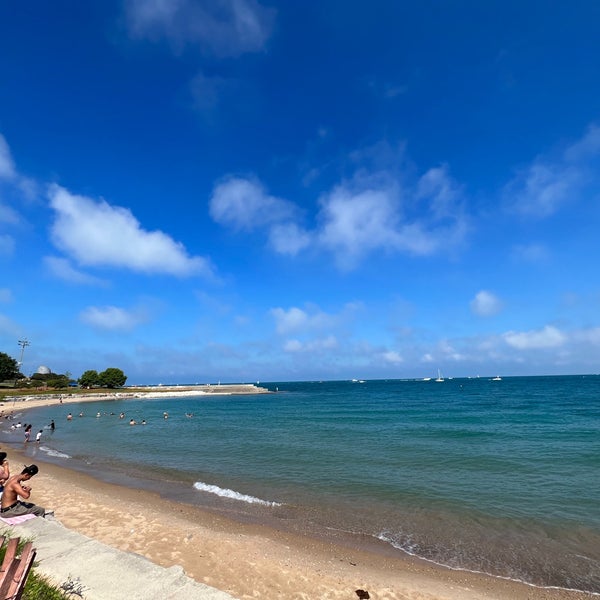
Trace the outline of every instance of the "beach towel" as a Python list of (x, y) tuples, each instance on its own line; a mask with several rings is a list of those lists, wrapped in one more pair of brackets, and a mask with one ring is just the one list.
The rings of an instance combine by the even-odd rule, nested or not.
[(19, 524), (36, 517), (36, 515), (32, 514), (27, 514), (11, 517), (5, 517), (7, 518), (0, 517), (0, 521), (10, 525), (15, 525)]

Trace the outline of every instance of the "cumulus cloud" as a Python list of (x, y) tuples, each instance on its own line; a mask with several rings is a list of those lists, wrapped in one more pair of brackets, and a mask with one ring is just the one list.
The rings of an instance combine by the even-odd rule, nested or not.
[(554, 326), (549, 325), (539, 330), (534, 330), (526, 332), (518, 332), (510, 331), (502, 335), (507, 344), (520, 350), (539, 349), (556, 348), (565, 344), (567, 340), (567, 336)]
[(306, 311), (296, 307), (293, 307), (287, 310), (280, 308), (273, 308), (270, 312), (274, 319), (276, 324), (276, 331), (280, 334), (288, 334), (294, 332), (300, 332), (305, 333), (309, 331), (321, 330), (325, 328), (333, 326), (337, 321), (336, 317), (325, 313), (315, 308), (310, 311)]
[(376, 190), (372, 189), (356, 192), (345, 186), (338, 186), (332, 192), (321, 199), (321, 216), (322, 226), (319, 232), (319, 239), (322, 245), (333, 251), (344, 266), (352, 265), (359, 256), (378, 247), (398, 247), (403, 241), (398, 225), (399, 217), (395, 206), (393, 190)]
[(67, 259), (53, 256), (46, 256), (43, 260), (45, 267), (56, 277), (67, 282), (76, 284), (102, 286), (108, 285), (105, 281), (101, 279), (85, 273), (73, 267), (71, 263)]
[(210, 201), (210, 215), (218, 223), (229, 226), (236, 230), (251, 230), (268, 226), (274, 223), (280, 223), (295, 216), (296, 208), (293, 204), (285, 200), (269, 195), (264, 188), (258, 181), (246, 178), (230, 177), (215, 186)]
[(503, 304), (501, 300), (491, 292), (484, 290), (480, 290), (470, 304), (471, 311), (475, 314), (483, 317), (492, 316), (499, 313), (503, 309)]
[(300, 212), (291, 202), (268, 195), (262, 185), (256, 179), (230, 178), (215, 187), (211, 200), (211, 216), (217, 222), (239, 231), (264, 228), (270, 244), (276, 252), (293, 256), (308, 248), (330, 252), (340, 268), (346, 270), (352, 269), (367, 255), (376, 251), (428, 255), (454, 247), (462, 241), (468, 229), (467, 219), (463, 209), (462, 190), (449, 175), (445, 166), (429, 170), (412, 186), (406, 185), (392, 168), (377, 171), (359, 167), (352, 178), (336, 185), (319, 198), (319, 209), (313, 229), (303, 227), (298, 220)]
[(270, 244), (278, 254), (281, 254), (294, 256), (303, 250), (307, 248), (314, 242), (313, 237), (310, 232), (306, 231), (296, 224), (292, 223), (287, 223), (283, 224), (274, 224), (270, 230), (269, 237)]
[(382, 360), (393, 365), (397, 365), (405, 361), (398, 352), (394, 351), (386, 351), (381, 356)]
[(425, 256), (430, 255), (460, 243), (467, 231), (467, 222), (462, 206), (462, 193), (460, 188), (452, 179), (444, 166), (427, 171), (413, 186), (405, 184), (393, 171), (366, 172), (359, 169), (352, 179), (337, 186), (331, 192), (321, 198), (321, 205), (319, 238), (322, 244), (333, 253), (339, 266), (349, 270), (367, 254), (376, 250), (387, 252), (399, 252)]
[(199, 47), (203, 51), (219, 57), (234, 57), (249, 52), (257, 52), (263, 50), (271, 32), (275, 14), (273, 9), (264, 6), (255, 0), (204, 0), (200, 3), (196, 0), (125, 0), (125, 13), (128, 30), (132, 38), (156, 41), (164, 39), (168, 41), (175, 52), (180, 53), (185, 48), (191, 46)]
[(520, 170), (504, 189), (505, 200), (509, 208), (515, 212), (528, 216), (541, 218), (551, 216), (568, 203), (574, 201), (574, 197), (589, 184), (597, 181), (596, 171), (600, 154), (600, 128), (592, 124), (582, 138), (564, 149), (556, 158), (541, 156), (536, 157), (532, 164)]
[(57, 185), (52, 185), (49, 192), (50, 206), (55, 210), (55, 218), (51, 228), (53, 243), (80, 265), (117, 267), (148, 274), (160, 273), (179, 276), (205, 275), (209, 276), (213, 273), (210, 264), (205, 258), (189, 256), (183, 245), (160, 231), (145, 231), (129, 209), (110, 205), (105, 200), (95, 201), (88, 197), (72, 194), (67, 190)]
[(97, 307), (91, 306), (82, 311), (79, 317), (82, 322), (97, 329), (112, 331), (130, 331), (139, 325), (147, 321), (148, 317), (143, 310), (135, 310), (129, 311), (119, 307), (111, 306)]

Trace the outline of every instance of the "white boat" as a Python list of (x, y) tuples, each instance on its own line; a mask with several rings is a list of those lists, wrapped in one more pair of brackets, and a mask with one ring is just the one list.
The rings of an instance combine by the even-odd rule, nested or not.
[(431, 377), (425, 377), (424, 376), (423, 381), (431, 381)]
[(495, 376), (497, 377), (492, 378), (492, 381), (500, 381), (502, 380), (500, 376)]
[(444, 380), (441, 374), (441, 372), (439, 368), (438, 371), (438, 376), (435, 381), (438, 382), (443, 382)]

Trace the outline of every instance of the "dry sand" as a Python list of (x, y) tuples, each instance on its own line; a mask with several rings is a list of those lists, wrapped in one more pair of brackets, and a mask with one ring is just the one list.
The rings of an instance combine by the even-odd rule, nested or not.
[[(240, 524), (196, 507), (169, 501), (153, 493), (104, 483), (89, 476), (37, 460), (41, 472), (32, 480), (32, 501), (55, 511), (55, 518), (66, 527), (122, 550), (137, 553), (162, 566), (181, 565), (190, 577), (242, 599), (338, 599), (357, 600), (356, 589), (368, 590), (372, 600), (580, 600), (593, 598), (593, 594), (538, 588), (483, 575), (447, 569), (407, 556), (390, 557), (355, 548), (350, 548), (257, 525)], [(9, 454), (12, 472), (16, 473), (29, 460), (14, 450), (4, 448)], [(47, 401), (31, 400), (29, 408)], [(77, 565), (73, 565), (73, 576), (77, 577)]]

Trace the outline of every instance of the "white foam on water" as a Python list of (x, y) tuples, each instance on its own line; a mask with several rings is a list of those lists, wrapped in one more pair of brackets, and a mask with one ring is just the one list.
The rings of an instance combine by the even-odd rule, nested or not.
[(600, 596), (599, 592), (592, 592), (576, 588), (538, 584), (533, 583), (523, 579), (488, 573), (484, 571), (462, 567), (454, 566), (446, 563), (421, 556), (417, 553), (413, 544), (409, 542), (405, 546), (394, 541), (383, 532), (373, 537), (389, 544), (395, 548), (404, 552), (421, 560), (447, 568), (454, 571), (461, 571), (484, 575), (498, 579), (520, 583), (534, 588), (563, 590), (571, 592), (578, 592), (588, 594), (592, 596)]
[(67, 454), (52, 449), (45, 446), (42, 446), (38, 449), (43, 452), (44, 452), (49, 456), (60, 458), (71, 458), (71, 456)]
[(201, 482), (194, 483), (194, 488), (198, 490), (214, 494), (218, 496), (235, 500), (246, 502), (252, 504), (258, 504), (266, 506), (281, 506), (281, 503), (264, 500), (248, 495), (240, 493), (230, 489), (221, 488), (215, 485), (212, 485)]

